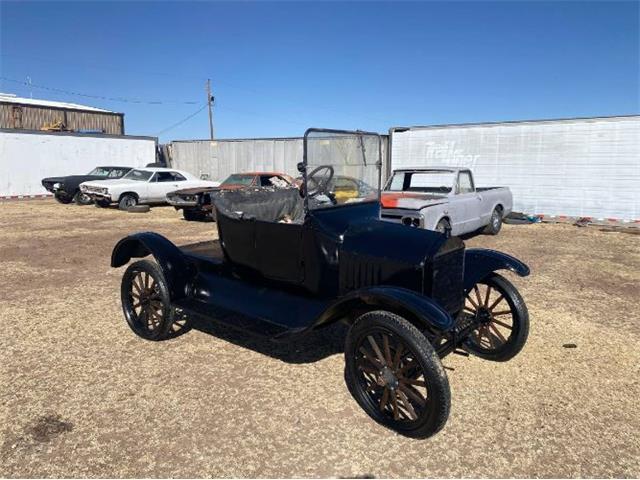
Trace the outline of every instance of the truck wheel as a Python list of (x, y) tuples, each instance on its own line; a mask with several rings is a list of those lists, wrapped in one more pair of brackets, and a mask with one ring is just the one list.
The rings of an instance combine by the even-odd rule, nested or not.
[(358, 318), (348, 333), (345, 346), (345, 379), (350, 393), (369, 416), (379, 423), (408, 437), (425, 438), (438, 432), (446, 423), (450, 408), (450, 392), (448, 380), (439, 358), (425, 336), (414, 326), (402, 317), (386, 311), (373, 311), (364, 314)]
[(72, 202), (73, 198), (65, 194), (61, 194), (57, 193), (53, 195), (56, 201), (62, 204), (68, 204)]
[(138, 201), (137, 197), (135, 195), (131, 194), (123, 194), (120, 199), (119, 202), (119, 209), (122, 210), (126, 211), (131, 207), (133, 207), (137, 205)]
[(525, 345), (529, 330), (529, 319), (527, 307), (523, 299), (515, 287), (505, 278), (497, 274), (492, 275), (475, 285), (466, 295), (464, 312), (475, 316), (480, 325), (475, 331), (471, 333), (465, 344), (467, 350), (477, 356), (491, 361), (507, 361), (519, 353)]
[(74, 202), (78, 205), (84, 206), (89, 205), (94, 202), (93, 201), (87, 194), (80, 192), (82, 191), (77, 191), (77, 192), (73, 198)]
[(501, 227), (503, 222), (502, 217), (502, 210), (498, 207), (493, 210), (490, 220), (489, 224), (484, 228), (483, 233), (490, 235), (497, 235), (501, 229)]
[(436, 231), (443, 234), (446, 232), (446, 229), (451, 229), (451, 225), (449, 221), (445, 217), (438, 222), (438, 223), (435, 230)]
[(109, 207), (111, 202), (109, 200), (103, 199), (98, 199), (96, 200), (95, 201), (95, 206), (99, 208), (105, 208)]
[(206, 216), (206, 214), (205, 213), (198, 210), (192, 209), (185, 209), (187, 208), (183, 209), (183, 216), (185, 220), (190, 221), (201, 221), (205, 220)]
[(124, 273), (121, 285), (121, 298), (124, 315), (129, 326), (137, 335), (143, 338), (156, 341), (171, 338), (172, 327), (175, 317), (175, 312), (171, 305), (167, 283), (159, 265), (148, 260), (141, 260), (130, 265)]

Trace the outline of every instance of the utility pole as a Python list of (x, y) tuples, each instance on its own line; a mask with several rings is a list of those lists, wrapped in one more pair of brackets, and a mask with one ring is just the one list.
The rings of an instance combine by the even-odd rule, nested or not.
[(210, 135), (210, 139), (213, 140), (214, 138), (213, 115), (212, 112), (212, 107), (214, 100), (214, 98), (211, 93), (211, 87), (210, 78), (207, 81), (207, 89), (206, 87), (207, 95), (208, 111), (209, 119)]

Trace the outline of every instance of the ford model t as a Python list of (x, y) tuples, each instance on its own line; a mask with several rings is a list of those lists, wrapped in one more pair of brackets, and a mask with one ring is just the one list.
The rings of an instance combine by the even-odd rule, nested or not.
[[(492, 361), (507, 361), (522, 349), (528, 334), (528, 314), (524, 301), (511, 283), (495, 271), (505, 269), (524, 277), (529, 271), (526, 265), (513, 257), (492, 250), (468, 249), (458, 237), (380, 220), (381, 140), (378, 134), (312, 129), (305, 133), (303, 160), (298, 166), (303, 178), (300, 189), (222, 192), (216, 202), (219, 249), (180, 248), (156, 233), (135, 233), (121, 240), (113, 249), (111, 266), (122, 267), (134, 257), (152, 256), (156, 261), (142, 260), (131, 264), (124, 273), (121, 290), (125, 319), (136, 334), (152, 341), (171, 337), (178, 318), (204, 316), (253, 333), (295, 343), (300, 336), (340, 320), (350, 325), (345, 342), (345, 378), (349, 390), (361, 407), (376, 421), (407, 436), (422, 437), (432, 435), (444, 426), (450, 410), (450, 388), (440, 359), (451, 352), (470, 353)], [(363, 190), (362, 196), (338, 199), (333, 190), (335, 176), (354, 177), (376, 188)]]

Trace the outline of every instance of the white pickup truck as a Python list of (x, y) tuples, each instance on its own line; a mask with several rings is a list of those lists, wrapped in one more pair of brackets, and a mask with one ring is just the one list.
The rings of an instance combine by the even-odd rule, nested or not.
[(506, 187), (494, 187), (476, 188), (471, 170), (460, 168), (443, 167), (436, 168), (394, 170), (382, 193), (382, 219), (411, 226), (444, 232), (449, 228), (452, 235), (460, 235), (483, 229), (484, 233), (495, 235), (500, 231), (503, 218), (511, 212), (513, 201), (511, 191)]

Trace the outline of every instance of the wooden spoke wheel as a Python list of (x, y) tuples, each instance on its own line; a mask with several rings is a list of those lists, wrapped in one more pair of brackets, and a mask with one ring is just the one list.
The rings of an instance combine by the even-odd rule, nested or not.
[[(157, 264), (147, 260), (143, 260), (131, 264), (126, 270), (122, 280), (121, 291), (121, 297), (123, 309), (127, 322), (132, 330), (140, 337), (151, 340), (162, 340), (175, 336), (176, 329), (174, 325), (176, 318), (176, 313), (171, 306), (167, 283), (161, 270)], [(181, 325), (179, 320), (176, 325)]]
[(450, 406), (450, 393), (447, 377), (436, 353), (424, 335), (413, 325), (398, 315), (382, 311), (375, 311), (362, 315), (352, 327), (347, 337), (345, 349), (346, 362), (345, 377), (349, 390), (359, 404), (374, 420), (407, 436), (423, 438), (434, 434), (442, 428), (446, 422)]
[(528, 336), (529, 324), (528, 312), (524, 301), (514, 286), (503, 277), (498, 274), (494, 274), (476, 285), (466, 293), (464, 312), (474, 316), (479, 325), (472, 333), (466, 341), (466, 349), (478, 356), (489, 360), (500, 361), (505, 361), (510, 359), (522, 349)]

